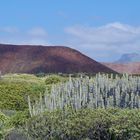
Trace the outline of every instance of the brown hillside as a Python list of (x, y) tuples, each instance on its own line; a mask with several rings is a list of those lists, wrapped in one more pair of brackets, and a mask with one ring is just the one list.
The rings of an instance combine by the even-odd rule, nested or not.
[(136, 74), (140, 74), (140, 62), (132, 62), (130, 63), (123, 64), (113, 63), (103, 63), (104, 65), (114, 70), (115, 71), (119, 72), (117, 73), (121, 73)]
[(114, 71), (84, 55), (77, 51), (73, 49), (65, 47), (59, 46), (45, 46), (19, 45), (6, 45), (0, 44), (0, 71), (2, 71), (2, 73), (36, 73), (40, 72), (51, 73), (56, 73), (60, 72), (64, 73), (85, 72), (90, 73), (105, 72), (109, 73)]

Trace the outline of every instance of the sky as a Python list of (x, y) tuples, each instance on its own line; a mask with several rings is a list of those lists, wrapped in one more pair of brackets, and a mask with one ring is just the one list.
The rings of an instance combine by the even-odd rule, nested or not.
[(140, 0), (0, 0), (0, 43), (9, 44), (23, 44), (46, 45), (58, 45), (67, 46), (80, 51), (81, 52), (98, 61), (105, 62), (112, 62), (117, 60), (121, 55), (125, 53), (140, 52)]

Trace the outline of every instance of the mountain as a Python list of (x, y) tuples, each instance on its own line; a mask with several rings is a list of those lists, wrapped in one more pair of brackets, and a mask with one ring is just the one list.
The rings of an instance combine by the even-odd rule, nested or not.
[(126, 53), (128, 54), (123, 54), (120, 59), (115, 62), (116, 63), (125, 63), (136, 62), (140, 62), (140, 54), (136, 53)]
[(107, 73), (116, 72), (88, 57), (76, 50), (67, 47), (59, 46), (43, 46), (23, 45), (12, 45), (0, 44), (0, 71), (3, 73), (37, 73), (41, 72), (50, 73), (60, 73), (58, 72), (65, 73), (72, 73), (83, 72), (92, 73), (103, 72)]
[(140, 62), (133, 62), (124, 64), (112, 63), (101, 63), (108, 67), (114, 70), (115, 71), (119, 72), (117, 73), (121, 73), (136, 74), (140, 74)]

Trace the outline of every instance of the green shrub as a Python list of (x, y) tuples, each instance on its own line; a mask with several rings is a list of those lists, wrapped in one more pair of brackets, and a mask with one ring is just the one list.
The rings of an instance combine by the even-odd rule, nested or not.
[(0, 114), (0, 140), (6, 140), (13, 139), (14, 136), (17, 140), (17, 137), (23, 137), (22, 132), (18, 131), (18, 129), (21, 125), (25, 124), (25, 123), (29, 117), (29, 115), (28, 110), (24, 111), (19, 111), (15, 113), (15, 114), (10, 117), (7, 117), (5, 114), (1, 113)]
[(27, 82), (21, 83), (23, 82), (19, 83), (16, 83), (12, 82), (14, 83), (9, 82), (11, 83), (5, 82), (7, 83), (0, 83), (0, 109), (17, 110), (23, 110), (27, 108), (28, 108), (28, 103), (27, 101), (28, 95), (32, 96), (32, 98), (33, 100), (39, 97), (40, 93), (44, 93), (45, 91), (45, 87), (46, 89), (45, 85), (37, 84), (31, 84)]
[(84, 139), (95, 140), (138, 140), (139, 137), (140, 139), (140, 111), (135, 109), (131, 110), (127, 109), (122, 110), (120, 109), (96, 109), (92, 110), (88, 109), (82, 109), (75, 112), (73, 110), (69, 109), (68, 110), (62, 111), (47, 112), (38, 116), (32, 118), (27, 121), (26, 125), (22, 126), (22, 128), (32, 139), (41, 140), (39, 139), (62, 140), (80, 140)]
[(45, 81), (46, 85), (55, 84), (59, 83), (60, 81), (61, 83), (61, 78), (60, 77), (55, 75), (50, 75), (52, 76), (48, 76)]
[(6, 130), (5, 127), (6, 129), (6, 124), (9, 119), (8, 117), (1, 112), (0, 113), (0, 140), (4, 139), (5, 133), (6, 135)]
[(24, 124), (25, 124), (25, 123), (29, 118), (30, 117), (29, 114), (28, 110), (24, 110), (26, 111), (16, 111), (18, 112), (14, 114), (16, 115), (14, 115), (10, 118), (9, 123), (10, 126), (18, 128), (20, 126)]

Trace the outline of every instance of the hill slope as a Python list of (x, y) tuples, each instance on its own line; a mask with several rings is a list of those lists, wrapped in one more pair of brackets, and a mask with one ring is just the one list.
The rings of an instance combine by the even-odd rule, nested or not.
[(104, 65), (118, 72), (119, 73), (123, 73), (136, 74), (140, 74), (140, 62), (134, 62), (132, 63), (121, 64), (113, 63), (103, 63)]
[(104, 72), (109, 72), (107, 73), (114, 72), (114, 71), (84, 55), (77, 51), (73, 49), (65, 47), (59, 46), (44, 46), (14, 45), (6, 45), (0, 44), (0, 70), (4, 73), (36, 73), (40, 72), (51, 73), (56, 73), (60, 72), (64, 73), (85, 72), (91, 73)]

